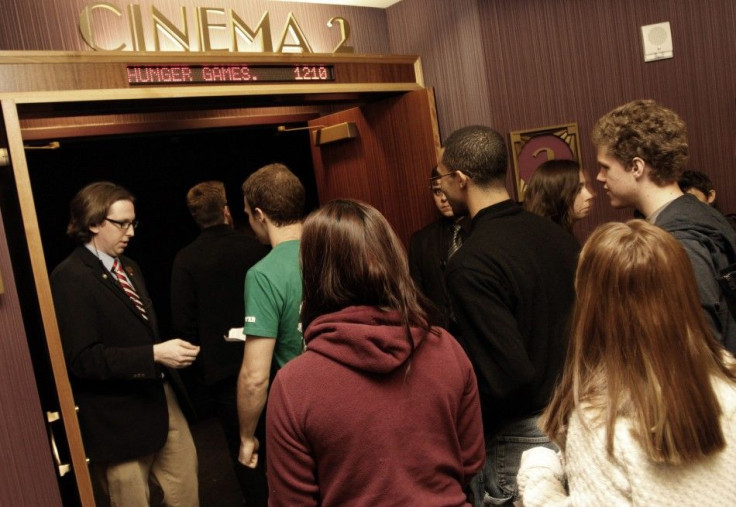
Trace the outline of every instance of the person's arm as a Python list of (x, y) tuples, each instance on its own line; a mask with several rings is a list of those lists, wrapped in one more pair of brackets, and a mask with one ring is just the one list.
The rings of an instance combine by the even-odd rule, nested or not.
[[(157, 378), (158, 374), (153, 361), (152, 344), (146, 344), (124, 347), (115, 346), (103, 340), (104, 327), (110, 324), (106, 316), (113, 310), (106, 307), (99, 291), (95, 286), (98, 282), (83, 276), (62, 272), (53, 274), (51, 278), (51, 288), (58, 325), (67, 365), (69, 372), (77, 378), (91, 380), (144, 380)], [(115, 329), (108, 332), (123, 334), (125, 330)]]
[(542, 447), (536, 447), (523, 452), (517, 479), (520, 495), (525, 507), (561, 507), (573, 505), (572, 500), (568, 495), (565, 485), (565, 477), (561, 461), (556, 452), (548, 448)]
[(451, 269), (447, 276), (447, 283), (455, 316), (454, 331), (458, 339), (464, 346), (476, 369), (476, 373), (482, 377), (493, 398), (500, 399), (506, 398), (531, 381), (535, 372), (526, 350), (512, 309), (514, 304), (512, 294), (501, 274), (490, 270), (482, 272), (463, 267)]
[(727, 303), (723, 300), (721, 290), (717, 280), (718, 272), (714, 264), (711, 254), (707, 248), (697, 240), (679, 235), (676, 230), (673, 234), (686, 251), (694, 271), (700, 302), (706, 316), (707, 321), (717, 340), (723, 343), (725, 339), (724, 333), (725, 324), (722, 320), (728, 314)]
[(105, 326), (115, 326), (115, 321), (107, 319), (113, 307), (101, 307), (100, 293), (92, 289), (87, 278), (57, 274), (52, 279), (51, 288), (60, 332), (69, 371), (78, 378), (92, 380), (146, 380), (158, 378), (159, 373), (154, 366), (157, 362), (176, 369), (190, 365), (197, 355), (199, 348), (183, 340), (176, 339), (157, 344), (145, 344), (133, 346), (115, 346), (103, 341), (103, 333), (116, 333), (123, 337), (126, 330), (118, 325), (115, 329), (106, 330)]
[(281, 377), (277, 376), (271, 390), (267, 412), (267, 439), (268, 445), (267, 470), (270, 490), (269, 503), (275, 506), (315, 506), (321, 503), (315, 461), (310, 453), (306, 437), (290, 403), (287, 391), (283, 386)]
[(240, 426), (241, 446), (238, 460), (244, 465), (255, 468), (257, 464), (258, 456), (257, 452), (259, 444), (255, 436), (256, 427), (266, 402), (270, 377), (271, 366), (275, 345), (275, 338), (248, 335), (246, 340), (242, 364), (238, 379), (237, 392), (237, 404)]
[(184, 340), (177, 338), (153, 345), (153, 358), (155, 363), (158, 363), (170, 368), (178, 369), (190, 366), (196, 360), (200, 347), (192, 344)]

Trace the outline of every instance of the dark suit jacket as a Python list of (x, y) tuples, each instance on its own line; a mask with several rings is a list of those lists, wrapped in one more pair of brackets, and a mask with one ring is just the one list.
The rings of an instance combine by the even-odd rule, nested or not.
[(50, 281), (68, 371), (70, 376), (87, 455), (92, 461), (115, 462), (137, 458), (156, 451), (164, 445), (168, 430), (168, 410), (162, 382), (162, 371), (154, 364), (152, 348), (158, 337), (156, 317), (138, 265), (129, 258), (121, 257), (124, 268), (144, 304), (149, 320), (144, 319), (100, 260), (84, 246), (79, 246), (53, 271)]
[[(445, 283), (445, 269), (447, 262), (447, 255), (452, 235), (452, 226), (456, 220), (452, 218), (441, 218), (441, 219), (415, 232), (410, 239), (409, 252), (409, 266), (411, 275), (418, 289), (440, 309), (440, 314), (435, 324), (448, 328), (451, 311), (450, 302)], [(469, 221), (465, 218), (460, 222), (463, 227), (461, 234), (464, 238), (467, 234)]]
[(237, 378), (243, 358), (243, 343), (226, 342), (223, 337), (231, 327), (244, 327), (244, 281), (247, 270), (265, 256), (269, 249), (253, 238), (235, 231), (225, 224), (204, 229), (195, 241), (183, 248), (177, 255), (173, 265), (171, 287), (172, 324), (175, 330), (181, 337), (202, 346), (195, 364), (199, 369), (204, 385), (212, 385), (223, 380)]

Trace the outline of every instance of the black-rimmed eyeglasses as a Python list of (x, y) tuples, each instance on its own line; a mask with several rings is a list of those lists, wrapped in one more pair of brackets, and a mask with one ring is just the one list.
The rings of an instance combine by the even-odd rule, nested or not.
[(447, 173), (447, 174), (435, 176), (429, 178), (430, 183), (438, 182), (439, 180), (443, 178), (451, 175), (459, 171), (455, 170), (454, 170)]
[(115, 225), (122, 231), (126, 232), (132, 227), (134, 230), (138, 228), (139, 224), (139, 220), (129, 221), (120, 221), (111, 219), (106, 217), (105, 220)]

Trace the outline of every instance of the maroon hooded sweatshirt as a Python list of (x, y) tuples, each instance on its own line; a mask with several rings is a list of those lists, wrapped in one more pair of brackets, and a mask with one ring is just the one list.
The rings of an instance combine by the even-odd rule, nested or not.
[(276, 377), (269, 395), (267, 421), (269, 504), (276, 506), (383, 506), (387, 505), (458, 506), (468, 505), (462, 489), (482, 466), (485, 458), (484, 441), (476, 379), (468, 358), (454, 338), (442, 329), (435, 328), (429, 333), (412, 327), (413, 352), (397, 312), (362, 306), (355, 306), (316, 318), (305, 332), (307, 351), (283, 367)]

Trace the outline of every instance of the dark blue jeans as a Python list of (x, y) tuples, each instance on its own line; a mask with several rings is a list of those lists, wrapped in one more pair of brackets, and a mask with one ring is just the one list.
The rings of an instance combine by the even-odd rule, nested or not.
[(474, 507), (505, 505), (511, 505), (518, 497), (518, 488), (516, 479), (522, 453), (530, 448), (541, 446), (556, 450), (558, 449), (537, 426), (538, 416), (509, 422), (493, 435), (487, 435), (486, 440), (486, 461), (483, 468), (472, 480), (471, 487), (474, 497)]

